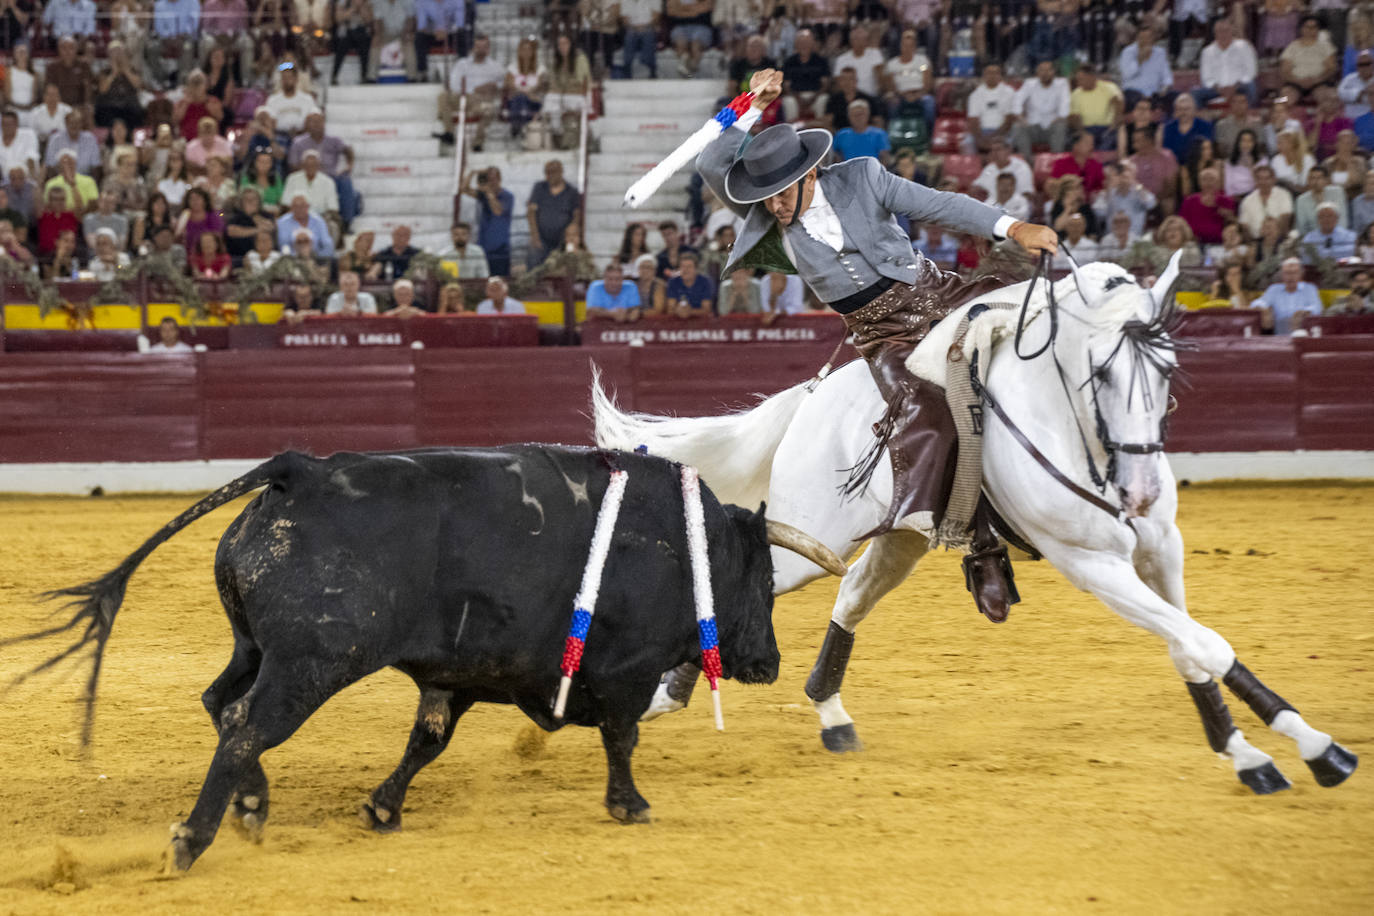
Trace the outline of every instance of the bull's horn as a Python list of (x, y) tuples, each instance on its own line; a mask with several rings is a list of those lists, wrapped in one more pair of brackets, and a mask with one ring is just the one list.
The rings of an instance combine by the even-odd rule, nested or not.
[(807, 559), (836, 576), (844, 576), (847, 572), (847, 567), (843, 560), (825, 545), (813, 537), (792, 526), (773, 520), (767, 520), (767, 537), (770, 544), (789, 550)]

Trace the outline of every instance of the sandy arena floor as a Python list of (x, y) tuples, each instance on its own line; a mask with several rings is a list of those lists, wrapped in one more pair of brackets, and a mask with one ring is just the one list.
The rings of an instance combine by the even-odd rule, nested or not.
[[(834, 579), (780, 600), (775, 617), (784, 671), (771, 688), (724, 685), (727, 733), (714, 733), (706, 700), (643, 729), (635, 776), (654, 809), (652, 826), (620, 827), (601, 808), (605, 762), (595, 731), (571, 728), (551, 736), (540, 758), (518, 757), (513, 748), (529, 722), (510, 707), (481, 706), (465, 717), (448, 752), (414, 781), (401, 834), (378, 837), (358, 827), (355, 806), (397, 763), (412, 721), (416, 691), (400, 674), (384, 672), (336, 697), (291, 740), (263, 758), (274, 788), (265, 843), (252, 847), (227, 828), (185, 879), (156, 878), (168, 826), (192, 807), (215, 741), (198, 696), (227, 660), (231, 640), (210, 572), (215, 542), (241, 504), (222, 509), (158, 550), (134, 579), (109, 648), (91, 760), (77, 754), (79, 679), (32, 681), (0, 702), (0, 912), (505, 912), (599, 912), (626, 907), (645, 912), (1079, 913), (1370, 913), (1374, 907), (1374, 567), (1367, 558), (1374, 486), (1192, 487), (1182, 499), (1192, 613), (1227, 637), (1253, 671), (1366, 761), (1343, 787), (1318, 789), (1290, 742), (1268, 732), (1234, 700), (1235, 720), (1295, 783), (1282, 795), (1254, 798), (1207, 747), (1197, 716), (1161, 645), (1069, 587), (1044, 563), (1017, 567), (1024, 601), (1001, 628), (976, 615), (952, 556), (935, 556), (860, 629), (844, 697), (868, 749), (842, 758), (824, 752), (802, 685), (826, 626)], [(0, 499), (0, 635), (28, 631), (44, 619), (29, 596), (106, 571), (190, 502), (190, 498)], [(55, 643), (0, 655), (4, 680), (56, 647)]]

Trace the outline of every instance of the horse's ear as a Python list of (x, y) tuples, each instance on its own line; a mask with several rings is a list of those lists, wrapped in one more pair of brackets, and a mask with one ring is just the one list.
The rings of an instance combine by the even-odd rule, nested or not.
[(1180, 270), (1180, 262), (1182, 250), (1174, 252), (1166, 269), (1151, 289), (1151, 295), (1156, 313), (1163, 308), (1171, 289), (1178, 278)]
[(1070, 258), (1069, 263), (1071, 272), (1077, 289), (1086, 306), (1095, 308), (1101, 303), (1101, 296), (1096, 295), (1088, 279), (1081, 274), (1076, 259)]

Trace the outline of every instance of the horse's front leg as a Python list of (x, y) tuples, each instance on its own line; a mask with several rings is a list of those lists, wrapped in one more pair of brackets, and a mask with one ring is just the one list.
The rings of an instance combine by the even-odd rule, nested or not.
[(860, 750), (862, 746), (850, 717), (841, 703), (840, 690), (854, 641), (854, 630), (882, 597), (904, 581), (910, 574), (928, 546), (926, 538), (912, 531), (898, 529), (875, 539), (842, 581), (828, 630), (816, 662), (806, 684), (806, 691), (821, 719), (821, 739), (826, 749), (837, 753)]
[[(1294, 741), (1301, 756), (1320, 785), (1329, 787), (1339, 784), (1354, 772), (1358, 762), (1357, 757), (1338, 744), (1327, 734), (1310, 727), (1292, 706), (1264, 685), (1237, 660), (1222, 676), (1222, 681), (1256, 713), (1272, 730)], [(1186, 614), (1183, 579), (1184, 547), (1182, 537), (1170, 514), (1162, 518), (1139, 520), (1136, 524), (1138, 544), (1133, 560), (1142, 580), (1159, 596)], [(1251, 750), (1232, 723), (1219, 689), (1211, 676), (1193, 677), (1180, 668), (1203, 722), (1208, 739), (1214, 749), (1224, 751), (1233, 740), (1238, 746), (1232, 760), (1240, 760)]]
[[(1219, 634), (1191, 619), (1183, 608), (1166, 599), (1166, 595), (1182, 603), (1182, 540), (1172, 522), (1161, 526), (1153, 543), (1147, 526), (1138, 526), (1147, 540), (1144, 553), (1137, 548), (1133, 564), (1111, 554), (1060, 545), (1044, 550), (1045, 556), (1077, 586), (1095, 595), (1124, 618), (1165, 639), (1175, 667), (1184, 679), (1203, 722), (1204, 731), (1212, 749), (1230, 758), (1240, 780), (1258, 794), (1268, 794), (1290, 786), (1268, 755), (1249, 743), (1232, 721), (1215, 679), (1219, 678), (1276, 732), (1292, 738), (1320, 785), (1336, 785), (1354, 771), (1358, 759), (1324, 733), (1311, 728), (1289, 704), (1258, 681), (1238, 659), (1229, 644)], [(1144, 569), (1151, 581), (1148, 585), (1137, 572), (1136, 564)]]

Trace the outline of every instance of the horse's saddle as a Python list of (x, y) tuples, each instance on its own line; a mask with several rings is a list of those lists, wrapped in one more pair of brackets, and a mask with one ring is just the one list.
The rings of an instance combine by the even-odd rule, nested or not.
[[(1009, 302), (1005, 293), (1001, 291), (978, 297), (955, 310), (937, 323), (907, 359), (906, 366), (913, 375), (946, 389), (948, 367), (952, 356), (956, 362), (970, 363), (975, 353), (982, 352), (988, 355), (997, 342), (1014, 334), (1018, 315), (1016, 304)], [(966, 315), (977, 305), (987, 306), (968, 321), (964, 329)], [(980, 362), (980, 376), (985, 378), (990, 356), (985, 356)], [(958, 344), (957, 354), (951, 352)]]

